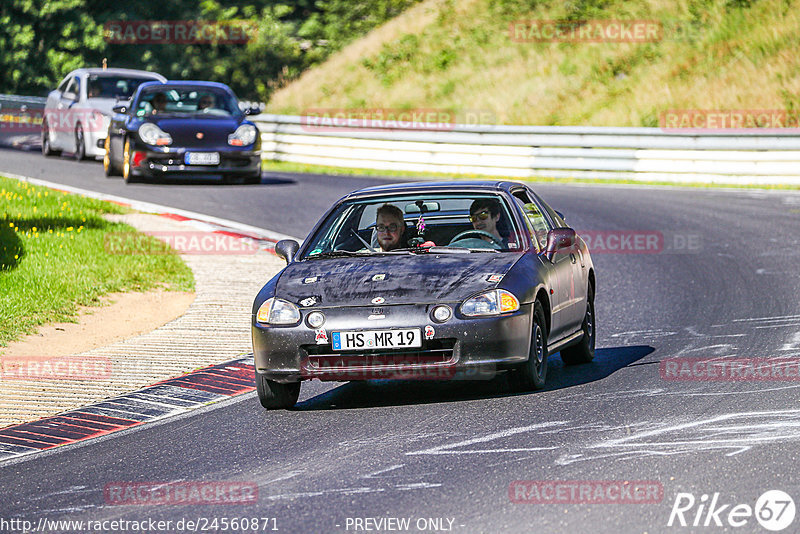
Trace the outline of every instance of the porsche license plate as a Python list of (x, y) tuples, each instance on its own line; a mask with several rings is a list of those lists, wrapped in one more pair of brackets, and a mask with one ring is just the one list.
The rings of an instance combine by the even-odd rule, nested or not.
[(185, 155), (185, 163), (188, 165), (218, 165), (220, 162), (220, 154), (217, 152), (187, 152)]
[(332, 350), (362, 350), (416, 348), (421, 347), (421, 329), (400, 329), (396, 330), (350, 331), (332, 332)]

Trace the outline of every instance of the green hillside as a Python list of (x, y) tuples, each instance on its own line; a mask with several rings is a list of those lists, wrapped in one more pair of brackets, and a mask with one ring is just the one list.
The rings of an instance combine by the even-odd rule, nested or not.
[[(800, 111), (800, 2), (793, 0), (576, 0), (570, 2), (495, 0), (425, 0), (348, 46), (275, 93), (267, 108), (272, 113), (298, 114), (309, 108), (344, 108), (441, 109), (457, 113), (480, 112), (501, 124), (577, 125), (658, 126), (660, 113), (676, 109), (747, 109)], [(660, 26), (659, 38), (650, 42), (522, 42), (512, 38), (512, 23), (523, 21), (593, 21), (603, 19), (656, 21)]]

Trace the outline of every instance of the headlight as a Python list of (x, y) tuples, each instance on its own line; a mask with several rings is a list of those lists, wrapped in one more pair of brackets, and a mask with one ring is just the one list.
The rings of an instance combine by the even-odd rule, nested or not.
[(264, 324), (283, 325), (297, 324), (300, 320), (300, 312), (297, 306), (285, 300), (273, 297), (264, 302), (260, 307), (257, 314), (257, 322)]
[(461, 313), (466, 316), (486, 316), (497, 315), (517, 311), (520, 307), (518, 299), (511, 293), (505, 290), (499, 289), (495, 289), (481, 294), (464, 301), (461, 306)]
[(172, 139), (170, 135), (162, 130), (156, 125), (152, 123), (144, 123), (139, 127), (138, 132), (139, 136), (144, 143), (151, 145), (156, 145), (160, 146), (164, 145), (168, 145), (172, 143)]
[(228, 144), (234, 146), (245, 146), (253, 144), (255, 142), (257, 134), (257, 130), (254, 125), (244, 124), (238, 127), (234, 133), (228, 136)]

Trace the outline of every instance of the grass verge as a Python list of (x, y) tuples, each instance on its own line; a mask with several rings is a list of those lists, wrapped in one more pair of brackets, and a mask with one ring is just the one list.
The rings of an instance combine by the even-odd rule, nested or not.
[(265, 172), (291, 172), (335, 175), (416, 178), (421, 181), (433, 178), (443, 180), (507, 180), (537, 183), (609, 184), (674, 186), (679, 187), (702, 188), (800, 190), (800, 185), (780, 184), (741, 184), (690, 182), (645, 181), (626, 179), (598, 179), (539, 177), (504, 176), (474, 174), (436, 173), (431, 172), (423, 173), (409, 171), (353, 168), (317, 165), (300, 163), (265, 160), (262, 167)]
[(39, 325), (55, 322), (70, 322), (75, 320), (79, 306), (99, 305), (101, 295), (113, 292), (144, 291), (159, 287), (177, 291), (192, 291), (194, 286), (193, 274), (178, 255), (173, 253), (153, 255), (111, 254), (106, 249), (107, 235), (111, 232), (136, 232), (129, 225), (107, 221), (101, 216), (112, 213), (125, 213), (125, 209), (115, 204), (59, 192), (0, 176), (0, 348), (22, 335), (34, 332)]

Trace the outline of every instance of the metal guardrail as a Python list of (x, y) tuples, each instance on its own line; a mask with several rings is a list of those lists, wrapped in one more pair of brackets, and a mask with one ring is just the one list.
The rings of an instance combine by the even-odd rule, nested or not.
[(0, 94), (0, 145), (29, 149), (37, 148), (40, 144), (40, 138), (41, 124), (46, 98)]
[(355, 168), (520, 177), (536, 176), (700, 182), (778, 184), (800, 184), (800, 130), (774, 131), (716, 131), (708, 133), (669, 131), (656, 128), (510, 126), (498, 125), (432, 127), (399, 128), (372, 122), (368, 128), (348, 125), (322, 126), (314, 118), (263, 114), (253, 117), (262, 132), (262, 147), (265, 159)]
[[(517, 177), (551, 177), (649, 180), (677, 182), (711, 182), (745, 184), (800, 184), (800, 129), (695, 132), (648, 128), (481, 125), (427, 125), (418, 123), (409, 128), (400, 128), (395, 124), (372, 121), (367, 128), (345, 123), (332, 126), (317, 125), (313, 117), (261, 114), (252, 117), (262, 131), (262, 146), (265, 159), (332, 166), (432, 173), (449, 173)], [(29, 148), (37, 147), (45, 98), (0, 94), (0, 144)]]

